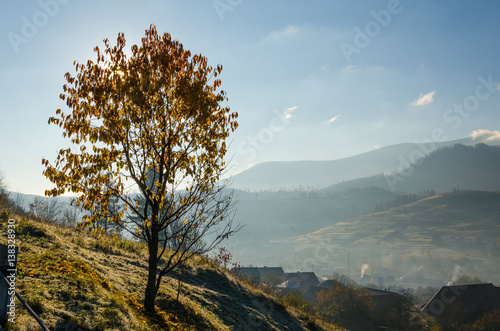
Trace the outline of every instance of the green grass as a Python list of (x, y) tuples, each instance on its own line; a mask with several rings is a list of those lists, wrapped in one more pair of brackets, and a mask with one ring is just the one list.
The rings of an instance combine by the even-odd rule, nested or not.
[[(243, 327), (258, 330), (289, 330), (304, 329), (329, 330), (335, 327), (310, 317), (298, 307), (256, 288), (249, 282), (218, 267), (214, 261), (205, 257), (197, 256), (182, 268), (182, 272), (172, 274), (165, 277), (156, 301), (156, 313), (152, 316), (144, 314), (142, 300), (147, 272), (147, 251), (145, 245), (121, 239), (114, 240), (109, 236), (97, 237), (86, 231), (14, 217), (16, 221), (17, 241), (19, 248), (16, 285), (19, 292), (50, 329), (61, 328), (87, 330), (231, 330)], [(36, 322), (28, 315), (27, 311), (18, 304), (16, 312), (16, 324), (8, 323), (7, 330), (38, 330)], [(7, 224), (0, 221), (0, 234), (7, 234)], [(176, 299), (180, 279), (181, 283), (179, 300)], [(6, 244), (8, 239), (3, 235), (0, 242)]]

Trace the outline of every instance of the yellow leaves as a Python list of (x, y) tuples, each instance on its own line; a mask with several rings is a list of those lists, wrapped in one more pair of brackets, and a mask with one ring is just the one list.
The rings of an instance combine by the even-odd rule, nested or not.
[[(152, 169), (164, 176), (147, 185), (148, 203), (174, 214), (180, 209), (201, 203), (196, 195), (196, 190), (186, 186), (183, 194), (181, 182), (193, 182), (209, 188), (218, 180), (221, 170), (225, 165), (222, 161), (227, 149), (225, 141), (231, 131), (236, 129), (238, 113), (220, 105), (226, 98), (218, 78), (223, 69), (222, 65), (211, 67), (203, 55), (193, 55), (168, 34), (158, 35), (155, 27), (151, 25), (141, 43), (132, 46), (132, 53), (129, 57), (125, 56), (125, 36), (120, 33), (114, 46), (106, 40), (102, 51), (96, 46), (97, 60), (73, 64), (77, 73), (65, 75), (66, 83), (60, 96), (70, 110), (65, 113), (60, 109), (56, 109), (54, 117), (49, 118), (49, 124), (61, 126), (63, 136), (76, 143), (87, 142), (74, 150), (61, 149), (53, 165), (43, 158), (44, 174), (55, 186), (52, 190), (47, 190), (46, 194), (54, 196), (67, 192), (79, 193), (81, 197), (81, 206), (88, 210), (94, 210), (110, 202), (101, 190), (115, 180), (117, 195), (124, 194), (127, 184), (137, 179), (139, 186), (146, 185), (146, 169)], [(126, 206), (111, 218), (107, 218), (107, 222), (125, 218)], [(91, 228), (96, 220), (88, 217), (78, 226)], [(138, 215), (140, 208), (136, 199), (134, 209)], [(111, 173), (111, 180), (100, 174), (106, 172)], [(151, 222), (146, 220), (145, 228), (151, 227)], [(211, 224), (204, 218), (203, 223)], [(136, 233), (141, 234), (140, 230), (136, 228)]]

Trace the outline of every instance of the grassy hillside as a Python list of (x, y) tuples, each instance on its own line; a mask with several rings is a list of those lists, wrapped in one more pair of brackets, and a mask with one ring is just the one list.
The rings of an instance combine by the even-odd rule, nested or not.
[(379, 210), (388, 209), (393, 206), (414, 201), (424, 196), (413, 196), (403, 195), (374, 187), (349, 190), (341, 192), (311, 191), (245, 192), (236, 191), (234, 197), (238, 202), (236, 206), (237, 210), (234, 220), (235, 224), (245, 224), (243, 228), (226, 242), (226, 247), (232, 247), (231, 250), (236, 260), (243, 264), (268, 265), (280, 265), (292, 270), (311, 269), (311, 266), (298, 266), (293, 263), (285, 264), (294, 253), (294, 247), (278, 244), (284, 239), (309, 233), (337, 223)]
[[(85, 231), (13, 217), (16, 221), (17, 243), (19, 247), (17, 290), (51, 330), (251, 330), (326, 330), (334, 328), (320, 321), (314, 321), (306, 314), (285, 305), (282, 301), (257, 289), (245, 281), (220, 268), (210, 259), (199, 257), (183, 267), (178, 274), (173, 274), (166, 277), (158, 295), (156, 316), (148, 316), (143, 313), (142, 301), (147, 270), (145, 246), (138, 243), (105, 237), (98, 238)], [(8, 330), (38, 330), (37, 324), (18, 302), (15, 324), (8, 324)], [(7, 224), (4, 220), (0, 224), (1, 242), (6, 244)], [(181, 280), (179, 300), (175, 300)]]
[(463, 273), (472, 272), (489, 281), (500, 281), (498, 274), (500, 262), (500, 192), (460, 191), (435, 196), (381, 212), (362, 216), (338, 223), (304, 235), (287, 239), (282, 242), (294, 248), (299, 256), (312, 256), (321, 249), (322, 255), (317, 255), (318, 263), (334, 265), (345, 261), (347, 250), (350, 250), (352, 271), (359, 272), (362, 264), (369, 264), (374, 274), (412, 275), (451, 280), (457, 272)]

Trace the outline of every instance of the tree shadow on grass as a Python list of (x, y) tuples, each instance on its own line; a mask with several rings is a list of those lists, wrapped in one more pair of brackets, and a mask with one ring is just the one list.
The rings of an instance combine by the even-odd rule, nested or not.
[(220, 319), (225, 325), (233, 327), (236, 330), (269, 330), (273, 329), (288, 330), (302, 330), (295, 318), (290, 315), (283, 306), (270, 299), (262, 294), (256, 294), (250, 292), (239, 284), (231, 281), (226, 275), (216, 270), (191, 269), (186, 267), (186, 272), (178, 275), (182, 282), (198, 287), (202, 293), (195, 295), (198, 303), (204, 308), (210, 311)]
[[(176, 300), (172, 298), (166, 297), (159, 297), (157, 300), (157, 305), (160, 310), (167, 312), (174, 315), (177, 321), (181, 321), (181, 323), (185, 323), (189, 325), (195, 325), (197, 330), (212, 330), (215, 328), (209, 323), (199, 314), (193, 309), (184, 305)], [(162, 324), (161, 321), (156, 321), (160, 324)]]

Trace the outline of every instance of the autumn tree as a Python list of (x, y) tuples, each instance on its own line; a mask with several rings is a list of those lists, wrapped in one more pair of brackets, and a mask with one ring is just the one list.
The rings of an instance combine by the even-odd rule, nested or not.
[[(147, 243), (149, 267), (144, 302), (146, 311), (153, 314), (155, 298), (163, 277), (195, 254), (207, 252), (236, 231), (232, 224), (232, 197), (219, 181), (226, 166), (223, 159), (227, 149), (225, 140), (237, 127), (237, 114), (224, 104), (227, 100), (225, 92), (220, 90), (222, 66), (210, 67), (203, 55), (193, 55), (167, 33), (159, 35), (154, 24), (146, 32), (140, 44), (131, 46), (130, 51), (126, 51), (124, 33), (118, 34), (116, 45), (110, 45), (108, 38), (104, 40), (105, 50), (95, 47), (96, 60), (82, 64), (75, 62), (76, 75), (65, 74), (67, 82), (60, 97), (71, 110), (66, 113), (59, 108), (49, 122), (63, 128), (63, 136), (71, 140), (72, 146), (60, 150), (54, 164), (43, 158), (44, 175), (55, 184), (55, 188), (46, 191), (46, 195), (55, 196), (70, 192), (76, 193), (75, 203), (88, 211), (95, 210), (94, 206), (99, 206), (96, 212), (87, 214), (81, 224), (89, 228), (103, 217), (119, 225), (133, 236)], [(111, 210), (110, 205), (114, 197), (120, 199), (119, 210)]]

